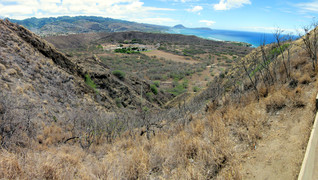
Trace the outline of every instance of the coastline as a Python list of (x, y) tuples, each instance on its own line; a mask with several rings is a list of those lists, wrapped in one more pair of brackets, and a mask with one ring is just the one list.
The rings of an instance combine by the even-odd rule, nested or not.
[(272, 34), (266, 33), (248, 32), (243, 31), (221, 30), (203, 29), (195, 28), (172, 28), (164, 32), (174, 34), (193, 35), (201, 38), (206, 39), (225, 42), (232, 43), (244, 46), (251, 47), (255, 48), (259, 46), (263, 40), (264, 39), (266, 40), (265, 44), (269, 44), (275, 41)]

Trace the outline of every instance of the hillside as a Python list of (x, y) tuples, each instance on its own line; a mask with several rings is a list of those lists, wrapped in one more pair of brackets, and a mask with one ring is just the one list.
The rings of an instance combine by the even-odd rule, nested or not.
[[(57, 50), (50, 44), (21, 26), (5, 21), (0, 21), (0, 71), (1, 75), (0, 122), (0, 178), (7, 179), (296, 179), (298, 174), (315, 112), (315, 99), (317, 92), (317, 65), (312, 60), (312, 54), (308, 54), (302, 40), (282, 42), (260, 47), (247, 54), (249, 50), (237, 51), (238, 55), (223, 54), (217, 55), (219, 48), (207, 48), (203, 54), (192, 51), (177, 50), (174, 54), (179, 57), (189, 57), (191, 61), (208, 62), (209, 56), (215, 60), (210, 62), (216, 64), (225, 57), (235, 59), (222, 71), (211, 79), (206, 87), (186, 101), (180, 96), (176, 106), (166, 109), (159, 108), (169, 99), (169, 94), (159, 90), (155, 93), (154, 88), (146, 81), (129, 74), (114, 73), (95, 53), (105, 50), (97, 49), (85, 49), (81, 53), (93, 52), (86, 56), (82, 54), (71, 54), (65, 55)], [(167, 43), (163, 52), (167, 53), (182, 47), (188, 49), (189, 45), (171, 44)], [(115, 34), (114, 42), (123, 40), (133, 41), (124, 34)], [(132, 54), (133, 58), (143, 57), (147, 60), (138, 62), (145, 63), (157, 58), (146, 58), (147, 55)], [(116, 60), (129, 61), (130, 54), (119, 54)], [(109, 39), (99, 37), (94, 39), (95, 47)], [(303, 37), (312, 40), (314, 32)], [(109, 52), (104, 52), (106, 57), (113, 55)], [(118, 104), (128, 108), (119, 108)], [(191, 52), (181, 55), (180, 52)], [(157, 36), (149, 33), (149, 37)]]
[(63, 17), (52, 18), (54, 17), (46, 18), (30, 18), (22, 20), (18, 20), (10, 19), (9, 20), (20, 25), (22, 25), (27, 28), (39, 35), (69, 34), (73, 34), (93, 32), (113, 32), (132, 31), (155, 32), (160, 32), (164, 31), (168, 29), (168, 27), (155, 25), (146, 24), (138, 23), (128, 21), (92, 16), (75, 16), (77, 17), (61, 16)]

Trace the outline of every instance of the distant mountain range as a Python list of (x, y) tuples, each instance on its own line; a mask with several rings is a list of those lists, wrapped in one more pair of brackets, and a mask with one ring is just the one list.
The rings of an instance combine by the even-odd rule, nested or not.
[(9, 19), (10, 21), (18, 24), (23, 26), (40, 35), (68, 34), (72, 34), (94, 32), (121, 32), (130, 31), (153, 32), (163, 32), (169, 29), (171, 27), (132, 22), (128, 21), (109, 18), (98, 17), (94, 16), (77, 16), (75, 17), (64, 16), (55, 18), (54, 17), (46, 18), (30, 18), (22, 20)]
[(9, 19), (10, 21), (24, 26), (37, 34), (42, 35), (50, 35), (73, 34), (95, 32), (125, 32), (129, 31), (152, 32), (158, 32), (160, 33), (167, 32), (172, 29), (199, 29), (212, 30), (209, 28), (187, 28), (180, 24), (173, 27), (163, 26), (148, 24), (132, 22), (123, 20), (108, 18), (99, 17), (93, 16), (77, 16), (73, 17), (67, 16), (44, 18), (30, 18), (22, 20)]

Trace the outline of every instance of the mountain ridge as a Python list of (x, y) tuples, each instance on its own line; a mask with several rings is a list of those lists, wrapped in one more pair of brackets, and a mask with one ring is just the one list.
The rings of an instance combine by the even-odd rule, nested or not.
[(176, 25), (172, 27), (159, 25), (140, 23), (129, 21), (104, 17), (94, 16), (73, 16), (75, 17), (67, 16), (58, 16), (60, 17), (36, 18), (34, 17), (21, 20), (6, 18), (7, 19), (14, 23), (16, 23), (25, 27), (33, 32), (42, 36), (51, 35), (74, 34), (84, 33), (101, 32), (124, 32), (133, 31), (148, 32), (165, 33), (172, 29), (190, 29), (209, 30), (213, 29), (206, 27), (188, 28), (181, 24)]
[(67, 34), (81, 33), (96, 32), (115, 32), (130, 31), (135, 30), (133, 31), (154, 32), (162, 32), (168, 29), (170, 27), (163, 26), (140, 23), (122, 20), (116, 19), (93, 16), (77, 16), (73, 17), (67, 16), (59, 16), (61, 17), (39, 18), (30, 18), (22, 20), (8, 19), (12, 22), (17, 23), (29, 29), (37, 34), (42, 35)]

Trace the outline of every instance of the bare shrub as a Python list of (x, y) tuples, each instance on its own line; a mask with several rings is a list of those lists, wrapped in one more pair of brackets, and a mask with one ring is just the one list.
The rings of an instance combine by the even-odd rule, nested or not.
[(300, 83), (303, 84), (308, 84), (311, 82), (311, 78), (310, 77), (307, 73), (303, 75), (299, 80)]
[(258, 89), (259, 95), (261, 97), (267, 97), (268, 93), (268, 88), (263, 84), (262, 83)]
[(0, 104), (1, 108), (0, 119), (0, 134), (1, 140), (0, 138), (1, 147), (5, 148), (9, 148), (12, 146), (19, 146), (24, 147), (29, 144), (30, 137), (34, 137), (36, 133), (36, 130), (32, 121), (35, 112), (32, 111), (35, 105), (27, 99), (22, 99), (22, 98), (18, 100), (14, 94), (4, 92), (0, 92)]
[(279, 92), (265, 99), (266, 109), (267, 113), (275, 113), (282, 109), (286, 106), (286, 97), (280, 92)]
[(317, 65), (317, 61), (318, 45), (318, 30), (317, 25), (318, 27), (318, 22), (316, 21), (314, 21), (308, 26), (303, 27), (303, 28), (305, 35), (303, 36), (301, 36), (302, 42), (303, 40), (304, 47), (303, 47), (310, 58), (312, 62), (312, 66), (313, 70), (315, 70)]

